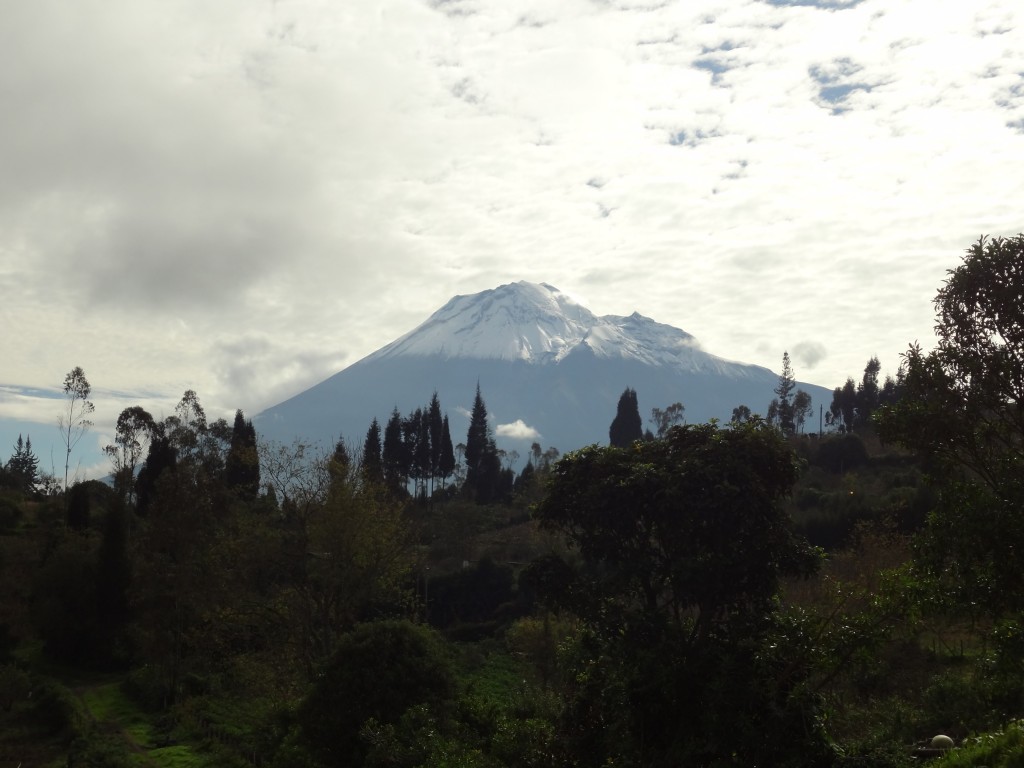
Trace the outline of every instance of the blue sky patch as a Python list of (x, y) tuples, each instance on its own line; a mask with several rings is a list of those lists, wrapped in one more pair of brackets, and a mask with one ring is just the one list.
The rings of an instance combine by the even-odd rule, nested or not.
[(706, 70), (717, 76), (726, 72), (731, 68), (720, 59), (713, 57), (706, 57), (697, 59), (693, 62), (693, 66), (698, 69)]
[(714, 131), (706, 131), (699, 129), (688, 131), (684, 129), (671, 134), (669, 138), (669, 143), (674, 146), (687, 146), (694, 147), (708, 139), (717, 137), (719, 135)]

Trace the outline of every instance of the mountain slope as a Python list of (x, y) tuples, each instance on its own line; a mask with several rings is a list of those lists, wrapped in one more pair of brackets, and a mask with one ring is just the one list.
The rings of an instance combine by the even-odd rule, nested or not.
[[(595, 442), (605, 443), (620, 393), (628, 386), (637, 390), (643, 418), (654, 408), (682, 401), (687, 421), (728, 420), (733, 408), (742, 403), (763, 414), (779, 377), (766, 368), (728, 361), (702, 351), (693, 336), (640, 315), (599, 317), (550, 285), (519, 282), (468, 296), (456, 296), (414, 330), (308, 390), (259, 414), (254, 420), (264, 439), (288, 441), (295, 437), (329, 443), (341, 435), (349, 442), (361, 444), (372, 417), (384, 424), (395, 406), (403, 415), (426, 404), (435, 390), (449, 415), (454, 442), (462, 441), (478, 381), (500, 444), (524, 452), (533, 441), (565, 451)], [(825, 388), (801, 384), (813, 397), (815, 408), (832, 394)]]

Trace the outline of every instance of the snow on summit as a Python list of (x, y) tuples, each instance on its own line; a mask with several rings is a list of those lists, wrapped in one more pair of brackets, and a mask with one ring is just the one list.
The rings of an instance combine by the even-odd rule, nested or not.
[(373, 359), (404, 355), (438, 355), (448, 358), (477, 358), (544, 362), (560, 359), (579, 343), (599, 320), (588, 310), (550, 285), (521, 281), (470, 295), (457, 295), (419, 326), (372, 355)]
[(703, 352), (692, 336), (674, 327), (658, 323), (637, 313), (627, 317), (613, 316), (599, 317), (567, 295), (551, 285), (519, 281), (471, 295), (457, 295), (419, 326), (367, 358), (383, 359), (406, 355), (505, 360), (540, 364), (558, 362), (573, 353), (590, 353), (598, 357), (635, 359), (651, 365), (669, 365), (688, 370), (720, 370), (725, 361)]

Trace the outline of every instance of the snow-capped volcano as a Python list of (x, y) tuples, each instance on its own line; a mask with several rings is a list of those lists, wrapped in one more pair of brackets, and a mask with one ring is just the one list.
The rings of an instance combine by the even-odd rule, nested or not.
[(632, 359), (656, 366), (673, 366), (685, 371), (727, 370), (733, 364), (701, 351), (693, 336), (677, 328), (656, 322), (637, 313), (627, 316), (597, 316), (566, 294), (545, 283), (537, 284), (522, 281), (475, 294), (456, 296), (418, 327), (368, 357), (367, 361), (409, 355), (506, 360), (537, 364), (558, 363), (572, 353), (585, 349), (600, 358)]
[[(435, 390), (450, 417), (453, 437), (457, 443), (479, 382), (499, 442), (538, 442), (564, 451), (595, 442), (605, 442), (619, 396), (627, 386), (637, 390), (642, 416), (678, 401), (684, 404), (687, 421), (728, 420), (734, 407), (746, 404), (754, 413), (766, 411), (779, 377), (766, 368), (729, 361), (703, 351), (692, 335), (638, 314), (600, 317), (551, 285), (520, 281), (471, 295), (454, 297), (415, 329), (316, 386), (256, 416), (255, 423), (266, 439), (289, 440), (295, 437), (329, 443), (342, 436), (354, 443), (361, 442), (373, 417), (383, 424), (396, 406), (403, 415), (426, 404)], [(801, 385), (819, 403), (832, 394), (819, 386)]]
[(536, 284), (520, 281), (477, 294), (456, 296), (418, 327), (371, 355), (367, 360), (389, 358), (402, 355), (439, 356), (446, 358), (476, 358), (541, 363), (558, 361), (585, 339), (592, 328), (603, 320), (548, 284)]

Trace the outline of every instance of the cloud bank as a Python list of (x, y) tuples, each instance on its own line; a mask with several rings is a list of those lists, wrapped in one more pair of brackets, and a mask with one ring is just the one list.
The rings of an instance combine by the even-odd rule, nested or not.
[[(1014, 2), (933, 5), (919, 0), (697, 0), (692, 3), (362, 0), (347, 3), (118, 0), (40, 1), (7, 7), (0, 31), (0, 91), (6, 95), (0, 138), (0, 281), (5, 365), (0, 384), (44, 389), (58, 386), (72, 366), (81, 365), (96, 386), (171, 403), (193, 388), (213, 415), (252, 412), (284, 399), (407, 332), (451, 297), (524, 278), (585, 295), (595, 314), (641, 314), (684, 329), (714, 354), (778, 368), (783, 350), (791, 349), (800, 376), (835, 387), (877, 353), (889, 370), (910, 341), (931, 339), (933, 295), (964, 249), (981, 234), (1014, 234), (1023, 228), (1019, 202), (1024, 196), (1024, 11)], [(47, 401), (3, 398), (0, 417), (52, 420)]]

